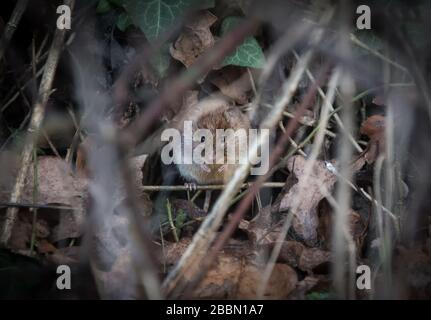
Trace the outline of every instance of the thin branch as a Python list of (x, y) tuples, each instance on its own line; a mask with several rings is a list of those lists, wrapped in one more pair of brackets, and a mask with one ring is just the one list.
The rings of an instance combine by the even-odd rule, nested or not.
[(32, 209), (30, 208), (41, 209), (64, 210), (69, 211), (75, 211), (80, 210), (71, 207), (61, 206), (48, 205), (33, 203), (26, 203), (6, 202), (0, 202), (0, 209), (5, 208), (12, 208), (10, 207), (19, 208), (27, 208)]
[(0, 61), (1, 61), (6, 51), (16, 29), (22, 17), (22, 16), (26, 9), (28, 2), (28, 0), (19, 0), (16, 5), (8, 22), (6, 26), (2, 37), (0, 40)]
[[(152, 185), (154, 186), (143, 186), (139, 187), (139, 190), (144, 191), (186, 191), (191, 189), (188, 185), (163, 186)], [(227, 186), (222, 184), (220, 185), (198, 185), (193, 189), (200, 190), (222, 190)], [(268, 182), (261, 185), (261, 187), (268, 188), (281, 188), (286, 184), (282, 182)], [(253, 183), (243, 183), (240, 187), (241, 189), (250, 188), (253, 186)]]

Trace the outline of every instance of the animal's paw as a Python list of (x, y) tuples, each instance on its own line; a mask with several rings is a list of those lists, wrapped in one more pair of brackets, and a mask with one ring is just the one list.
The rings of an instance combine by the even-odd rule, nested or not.
[(197, 190), (197, 186), (195, 182), (194, 184), (193, 182), (191, 183), (186, 183), (184, 184), (185, 186), (188, 190), (189, 191), (195, 191)]

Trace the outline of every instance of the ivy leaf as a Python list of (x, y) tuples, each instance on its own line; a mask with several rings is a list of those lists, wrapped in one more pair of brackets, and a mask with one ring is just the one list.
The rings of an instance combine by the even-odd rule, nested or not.
[(200, 9), (210, 8), (214, 6), (214, 0), (206, 0), (202, 1), (194, 0), (127, 0), (123, 5), (126, 11), (130, 16), (133, 23), (143, 31), (149, 42), (153, 42), (161, 35), (171, 28), (175, 22), (177, 18), (184, 14), (189, 9), (196, 5)]
[(125, 12), (121, 12), (123, 13), (120, 13), (117, 19), (116, 25), (119, 30), (123, 32), (131, 25), (133, 24), (132, 20), (131, 20), (129, 15)]
[[(254, 37), (249, 37), (244, 40), (244, 42), (238, 46), (233, 53), (225, 58), (221, 66), (231, 65), (235, 65), (244, 67), (261, 68), (265, 65), (265, 58), (262, 50), (257, 41)], [(243, 19), (239, 17), (232, 16), (224, 19), (222, 23), (221, 30), (221, 36), (225, 35), (235, 28)]]

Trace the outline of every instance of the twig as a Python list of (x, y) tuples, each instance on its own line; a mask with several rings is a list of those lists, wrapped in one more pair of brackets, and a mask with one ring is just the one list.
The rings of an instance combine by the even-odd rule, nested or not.
[[(54, 37), (45, 66), (39, 89), (37, 102), (35, 102), (22, 154), (20, 165), (20, 170), (16, 179), (13, 191), (10, 198), (10, 202), (19, 202), (23, 190), (26, 176), (30, 165), (32, 152), (35, 144), (34, 136), (40, 129), (42, 121), (44, 117), (45, 110), (53, 82), (56, 69), (59, 59), (64, 38), (66, 31), (65, 29), (57, 29), (55, 32)], [(6, 246), (10, 238), (12, 230), (16, 220), (18, 211), (17, 208), (8, 208), (0, 236), (0, 245)], [(74, 0), (66, 0), (65, 4), (72, 8), (74, 4)]]
[(71, 207), (61, 206), (48, 205), (33, 203), (26, 203), (6, 202), (0, 202), (0, 208), (7, 208), (11, 207), (18, 208), (28, 208), (47, 209), (58, 210), (73, 211), (80, 210)]
[(174, 238), (177, 243), (179, 242), (179, 238), (177, 232), (176, 233), (176, 228), (172, 218), (172, 214), (171, 205), (169, 201), (169, 199), (167, 199), (167, 203), (166, 203), (168, 218), (169, 222)]
[[(33, 167), (33, 202), (37, 202), (38, 192), (38, 170), (37, 165), (38, 161), (36, 149), (34, 147), (33, 152), (33, 162), (34, 160)], [(31, 238), (30, 249), (30, 254), (32, 254), (34, 249), (36, 238), (36, 234), (37, 212), (38, 208), (32, 208), (33, 213), (32, 226)]]
[(0, 40), (0, 61), (1, 61), (6, 51), (10, 41), (11, 40), (16, 29), (28, 4), (28, 0), (19, 0), (16, 5), (8, 22), (6, 26), (2, 37)]
[[(145, 186), (140, 187), (138, 188), (142, 191), (186, 191), (190, 189), (189, 186), (183, 185), (178, 185), (174, 186)], [(196, 190), (220, 190), (224, 189), (227, 185), (196, 185)], [(282, 188), (285, 184), (281, 182), (268, 182), (264, 184), (260, 187), (269, 188)], [(245, 183), (240, 186), (240, 188), (248, 188), (252, 187), (253, 183)]]
[(407, 68), (381, 54), (381, 53), (371, 48), (361, 41), (352, 33), (350, 35), (350, 39), (353, 43), (362, 48), (368, 51), (379, 58), (388, 63), (403, 71), (404, 72), (408, 73), (408, 72)]
[[(317, 123), (318, 125), (317, 121), (309, 120), (308, 120), (304, 117), (302, 117), (296, 121), (300, 122), (298, 123), (311, 127), (316, 127)], [(287, 117), (292, 119), (295, 118), (295, 114), (292, 113), (288, 111), (283, 111), (283, 115)], [(327, 129), (325, 129), (325, 134), (332, 138), (336, 137), (336, 134), (333, 132)], [(270, 104), (264, 103), (261, 105), (269, 109), (273, 108), (272, 107)]]

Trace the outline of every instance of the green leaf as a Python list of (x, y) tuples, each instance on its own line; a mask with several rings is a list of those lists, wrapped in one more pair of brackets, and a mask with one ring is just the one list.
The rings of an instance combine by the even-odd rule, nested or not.
[[(238, 46), (233, 53), (225, 58), (222, 64), (223, 66), (230, 65), (234, 65), (246, 67), (258, 68), (262, 68), (265, 63), (265, 58), (262, 50), (257, 41), (254, 37), (249, 37), (244, 40), (244, 42)], [(242, 18), (238, 17), (231, 16), (224, 19), (222, 23), (221, 30), (221, 36), (225, 35), (235, 28), (242, 20)]]
[(97, 13), (102, 14), (107, 12), (111, 10), (113, 8), (108, 0), (100, 0), (98, 3), (96, 10)]
[(125, 12), (121, 12), (117, 19), (116, 25), (119, 30), (124, 32), (129, 26), (133, 24), (132, 20), (131, 20), (129, 15)]
[(184, 14), (188, 10), (195, 6), (200, 9), (209, 8), (214, 6), (214, 0), (206, 0), (202, 1), (196, 0), (127, 0), (123, 5), (126, 11), (130, 16), (133, 23), (143, 31), (149, 42), (153, 42), (161, 35), (171, 28), (174, 24), (177, 18)]

